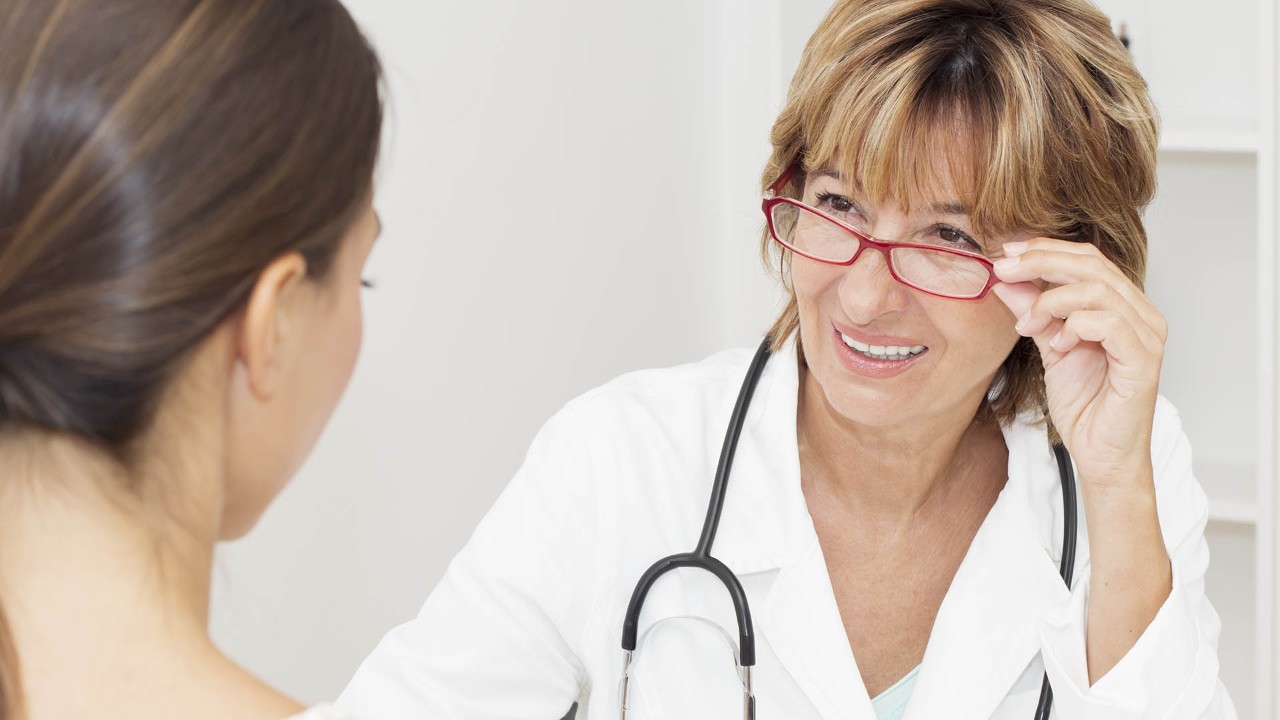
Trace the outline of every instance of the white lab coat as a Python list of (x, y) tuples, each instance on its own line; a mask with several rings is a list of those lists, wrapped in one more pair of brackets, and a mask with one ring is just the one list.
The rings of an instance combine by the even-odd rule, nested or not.
[[(370, 720), (560, 718), (577, 698), (584, 698), (578, 717), (599, 720), (618, 718), (622, 619), (637, 578), (657, 558), (693, 549), (698, 539), (725, 427), (751, 353), (745, 350), (721, 353), (698, 364), (627, 375), (570, 402), (538, 433), (524, 464), (414, 620), (390, 632), (360, 669), (338, 704)], [(1090, 688), (1084, 646), (1090, 556), (1085, 521), (1080, 519), (1076, 576), (1070, 593), (1057, 572), (1063, 523), (1059, 474), (1043, 428), (1022, 421), (1004, 431), (1009, 452), (1009, 480), (973, 541), (938, 612), (906, 720), (952, 718), (1032, 719), (1046, 665), (1054, 691), (1054, 713), (1059, 720), (1222, 719), (1237, 717), (1218, 676), (1219, 618), (1204, 595), (1206, 496), (1192, 475), (1190, 450), (1174, 408), (1162, 399), (1158, 406), (1152, 447), (1161, 524), (1173, 566), (1174, 590), (1128, 656)], [(771, 359), (756, 391), (741, 440), (713, 553), (737, 574), (748, 594), (757, 637), (755, 684), (759, 718), (875, 720), (841, 621), (821, 549), (801, 492), (795, 424), (798, 382), (796, 352), (790, 345)], [(741, 690), (724, 640), (697, 621), (678, 620), (659, 625), (637, 658), (630, 719), (740, 717)], [(641, 614), (641, 631), (661, 617), (702, 616), (737, 634), (729, 600), (714, 577), (683, 569), (658, 581)]]

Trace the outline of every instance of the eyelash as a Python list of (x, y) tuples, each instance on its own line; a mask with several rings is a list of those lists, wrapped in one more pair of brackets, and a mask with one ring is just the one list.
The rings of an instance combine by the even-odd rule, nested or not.
[(938, 224), (933, 226), (934, 231), (940, 234), (944, 232), (950, 232), (958, 236), (957, 241), (966, 242), (972, 245), (976, 250), (981, 251), (983, 247), (976, 240), (966, 233), (952, 226), (942, 224)]
[[(976, 251), (982, 251), (982, 246), (973, 237), (955, 227), (943, 224), (935, 224), (932, 229), (939, 234), (946, 232), (953, 233), (957, 236), (955, 242), (960, 243), (969, 243)], [(853, 201), (846, 197), (838, 194), (827, 192), (817, 194), (816, 200), (819, 205), (840, 202), (848, 204), (849, 210), (837, 210), (837, 212), (854, 212), (861, 215), (861, 211)]]
[(365, 289), (374, 289), (376, 286), (374, 282), (370, 280), (361, 278), (361, 287)]
[(841, 201), (849, 205), (849, 210), (838, 210), (838, 212), (854, 212), (861, 213), (860, 208), (848, 198), (844, 196), (828, 192), (824, 192), (817, 195), (818, 204), (829, 203), (833, 201)]

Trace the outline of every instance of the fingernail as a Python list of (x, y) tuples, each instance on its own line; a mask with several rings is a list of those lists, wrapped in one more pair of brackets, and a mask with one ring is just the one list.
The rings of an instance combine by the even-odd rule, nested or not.
[(995, 261), (994, 266), (996, 270), (1001, 272), (1009, 270), (1013, 268), (1018, 264), (1020, 259), (1015, 256), (1011, 256)]
[(1015, 325), (1015, 329), (1020, 333), (1024, 333), (1029, 326), (1031, 319), (1029, 313), (1020, 318)]
[(1003, 244), (1002, 248), (1006, 257), (1015, 257), (1026, 251), (1027, 247), (1027, 243), (1024, 241), (1017, 241)]
[(1053, 349), (1058, 350), (1062, 335), (1060, 331), (1051, 339), (1049, 344)]

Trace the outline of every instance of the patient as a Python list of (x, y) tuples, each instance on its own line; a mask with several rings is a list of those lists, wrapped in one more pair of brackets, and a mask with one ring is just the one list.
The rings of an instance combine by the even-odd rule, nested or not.
[[(338, 0), (6, 0), (0, 4), (0, 402), (0, 720), (79, 718), (279, 719), (304, 710), (237, 666), (215, 649), (207, 633), (213, 544), (246, 533), (311, 450), (349, 380), (361, 342), (361, 271), (379, 230), (370, 200), (382, 118), (378, 58)], [(304, 718), (336, 717), (331, 709), (314, 708)]]

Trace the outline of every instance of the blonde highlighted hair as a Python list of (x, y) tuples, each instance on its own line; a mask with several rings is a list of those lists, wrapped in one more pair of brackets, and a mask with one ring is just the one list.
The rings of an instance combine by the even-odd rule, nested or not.
[[(979, 233), (997, 234), (1018, 230), (1094, 244), (1141, 288), (1146, 266), (1147, 242), (1141, 214), (1154, 195), (1158, 121), (1145, 84), (1104, 15), (1086, 0), (838, 0), (809, 40), (772, 133), (773, 152), (761, 178), (764, 190), (794, 165), (800, 168), (783, 193), (797, 198), (808, 171), (834, 166), (873, 205), (891, 200), (907, 209), (939, 190), (939, 167), (946, 168)], [(1002, 424), (1028, 409), (1044, 411), (1043, 367), (1033, 341), (1021, 338), (997, 374), (987, 410)], [(779, 347), (798, 329), (797, 301), (790, 280), (790, 254), (777, 248), (765, 230), (760, 245), (767, 264), (776, 271), (790, 298), (770, 333)]]

